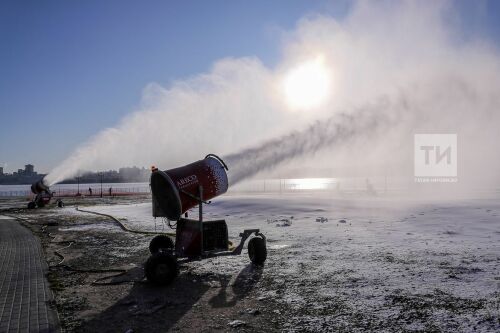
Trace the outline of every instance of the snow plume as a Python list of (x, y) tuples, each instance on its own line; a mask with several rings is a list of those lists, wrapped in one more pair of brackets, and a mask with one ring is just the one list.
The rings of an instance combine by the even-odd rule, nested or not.
[[(294, 159), (312, 159), (306, 162), (358, 170), (362, 173), (378, 168), (390, 173), (398, 173), (413, 179), (413, 134), (418, 133), (454, 133), (458, 134), (459, 162), (459, 182), (475, 182), (480, 178), (489, 184), (498, 185), (500, 163), (495, 145), (499, 141), (500, 107), (500, 57), (497, 50), (485, 39), (470, 32), (465, 33), (452, 2), (410, 1), (363, 2), (354, 3), (348, 15), (340, 19), (322, 15), (311, 15), (299, 20), (296, 30), (283, 33), (283, 59), (275, 68), (267, 68), (258, 58), (222, 59), (207, 73), (172, 83), (167, 89), (153, 83), (145, 89), (141, 107), (114, 128), (104, 130), (79, 148), (49, 174), (45, 182), (52, 184), (76, 175), (79, 170), (101, 170), (133, 165), (143, 166), (156, 165), (163, 170), (197, 160), (210, 153), (226, 156), (232, 182), (236, 182), (265, 170), (285, 165)], [(325, 102), (306, 110), (291, 109), (283, 91), (283, 81), (289, 71), (319, 56), (330, 73), (330, 91)]]
[(230, 184), (233, 185), (262, 171), (271, 169), (294, 158), (304, 156), (312, 156), (318, 151), (327, 147), (335, 147), (335, 145), (351, 145), (353, 140), (357, 140), (380, 136), (392, 126), (394, 120), (387, 117), (386, 108), (390, 106), (385, 103), (381, 103), (377, 105), (361, 109), (354, 113), (341, 113), (324, 120), (318, 120), (304, 130), (296, 131), (278, 138), (267, 141), (257, 147), (245, 149), (237, 153), (226, 156), (222, 159), (230, 166), (229, 179)]

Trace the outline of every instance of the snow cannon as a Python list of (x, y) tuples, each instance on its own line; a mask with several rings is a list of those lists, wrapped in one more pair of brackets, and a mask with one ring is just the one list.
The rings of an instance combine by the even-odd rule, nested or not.
[[(36, 182), (31, 185), (31, 190), (35, 196), (33, 200), (28, 203), (28, 209), (33, 209), (37, 207), (41, 208), (46, 206), (52, 198), (55, 193), (51, 192), (49, 186), (46, 185), (43, 180)], [(58, 207), (63, 207), (63, 203), (59, 198), (56, 202)]]
[(49, 188), (43, 181), (43, 179), (39, 181), (32, 184), (31, 186), (31, 190), (35, 195), (46, 192), (50, 193), (50, 189)]
[[(179, 272), (178, 267), (180, 263), (218, 256), (240, 255), (248, 238), (248, 254), (251, 262), (255, 265), (262, 265), (267, 257), (266, 239), (259, 229), (245, 229), (240, 235), (239, 245), (235, 246), (228, 239), (228, 228), (225, 220), (203, 221), (203, 204), (210, 204), (210, 200), (227, 192), (228, 186), (227, 167), (223, 160), (216, 155), (210, 154), (203, 159), (184, 166), (163, 171), (154, 166), (151, 169), (150, 183), (152, 196), (152, 212), (154, 217), (161, 217), (166, 219), (169, 227), (176, 232), (156, 235), (149, 244), (151, 255), (146, 262), (144, 268), (146, 277), (150, 283), (161, 285), (166, 285), (172, 282)], [(198, 206), (198, 219), (188, 219), (188, 211)]]
[(205, 202), (225, 193), (228, 189), (228, 178), (226, 172), (228, 169), (225, 163), (217, 156), (213, 154), (209, 154), (203, 159), (187, 165), (169, 170), (160, 171), (153, 166), (150, 181), (153, 200), (153, 217), (164, 217), (174, 221), (179, 219), (183, 213), (198, 205), (200, 200)]

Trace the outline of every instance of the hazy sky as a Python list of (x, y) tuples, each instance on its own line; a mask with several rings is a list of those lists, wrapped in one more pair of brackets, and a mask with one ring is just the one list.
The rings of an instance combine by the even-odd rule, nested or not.
[[(308, 14), (321, 13), (341, 18), (349, 11), (350, 1), (275, 0), (271, 1), (21, 1), (1, 1), (0, 6), (0, 162), (10, 172), (29, 162), (35, 164), (38, 171), (47, 172), (61, 161), (81, 143), (105, 128), (113, 126), (137, 107), (140, 102), (143, 88), (153, 81), (165, 86), (177, 79), (189, 77), (208, 70), (216, 60), (226, 57), (256, 56), (269, 68), (280, 61), (283, 42), (298, 20)], [(500, 1), (466, 1), (452, 2), (457, 8), (458, 18), (463, 31), (462, 38), (478, 34), (491, 39), (500, 47)]]

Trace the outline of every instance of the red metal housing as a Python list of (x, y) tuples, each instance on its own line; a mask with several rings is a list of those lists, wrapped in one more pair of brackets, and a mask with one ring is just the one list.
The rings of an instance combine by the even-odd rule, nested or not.
[[(209, 200), (226, 192), (228, 188), (228, 180), (226, 172), (227, 168), (222, 160), (215, 155), (211, 154), (205, 157), (205, 159), (180, 167), (163, 171), (153, 171), (151, 175), (150, 182), (153, 200), (153, 217), (166, 217), (171, 220), (178, 220), (184, 212), (198, 205), (200, 199), (203, 201)], [(201, 199), (199, 194), (200, 185), (203, 189)]]

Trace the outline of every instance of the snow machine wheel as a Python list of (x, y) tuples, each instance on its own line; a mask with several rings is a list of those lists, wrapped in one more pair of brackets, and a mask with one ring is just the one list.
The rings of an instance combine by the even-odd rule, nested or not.
[(58, 200), (57, 202), (57, 206), (60, 208), (63, 208), (64, 206), (64, 204), (62, 200)]
[(251, 239), (250, 240), (248, 244), (248, 254), (251, 261), (253, 263), (257, 265), (261, 265), (264, 263), (267, 258), (267, 254), (266, 243), (264, 239), (260, 237), (255, 237)]
[(165, 235), (156, 235), (151, 241), (149, 245), (149, 249), (151, 254), (155, 254), (159, 252), (160, 252), (161, 249), (172, 249), (174, 248), (174, 244), (171, 238)]
[(36, 206), (35, 202), (31, 201), (30, 203), (29, 201), (27, 208), (30, 209), (35, 209), (36, 207)]
[(148, 281), (154, 284), (159, 285), (167, 285), (171, 283), (178, 274), (178, 266), (176, 258), (174, 256), (164, 253), (159, 252), (150, 256), (147, 261), (145, 265), (145, 274)]
[(36, 206), (40, 208), (46, 207), (45, 206), (45, 205), (44, 201), (40, 199), (41, 200), (37, 200), (36, 202)]

